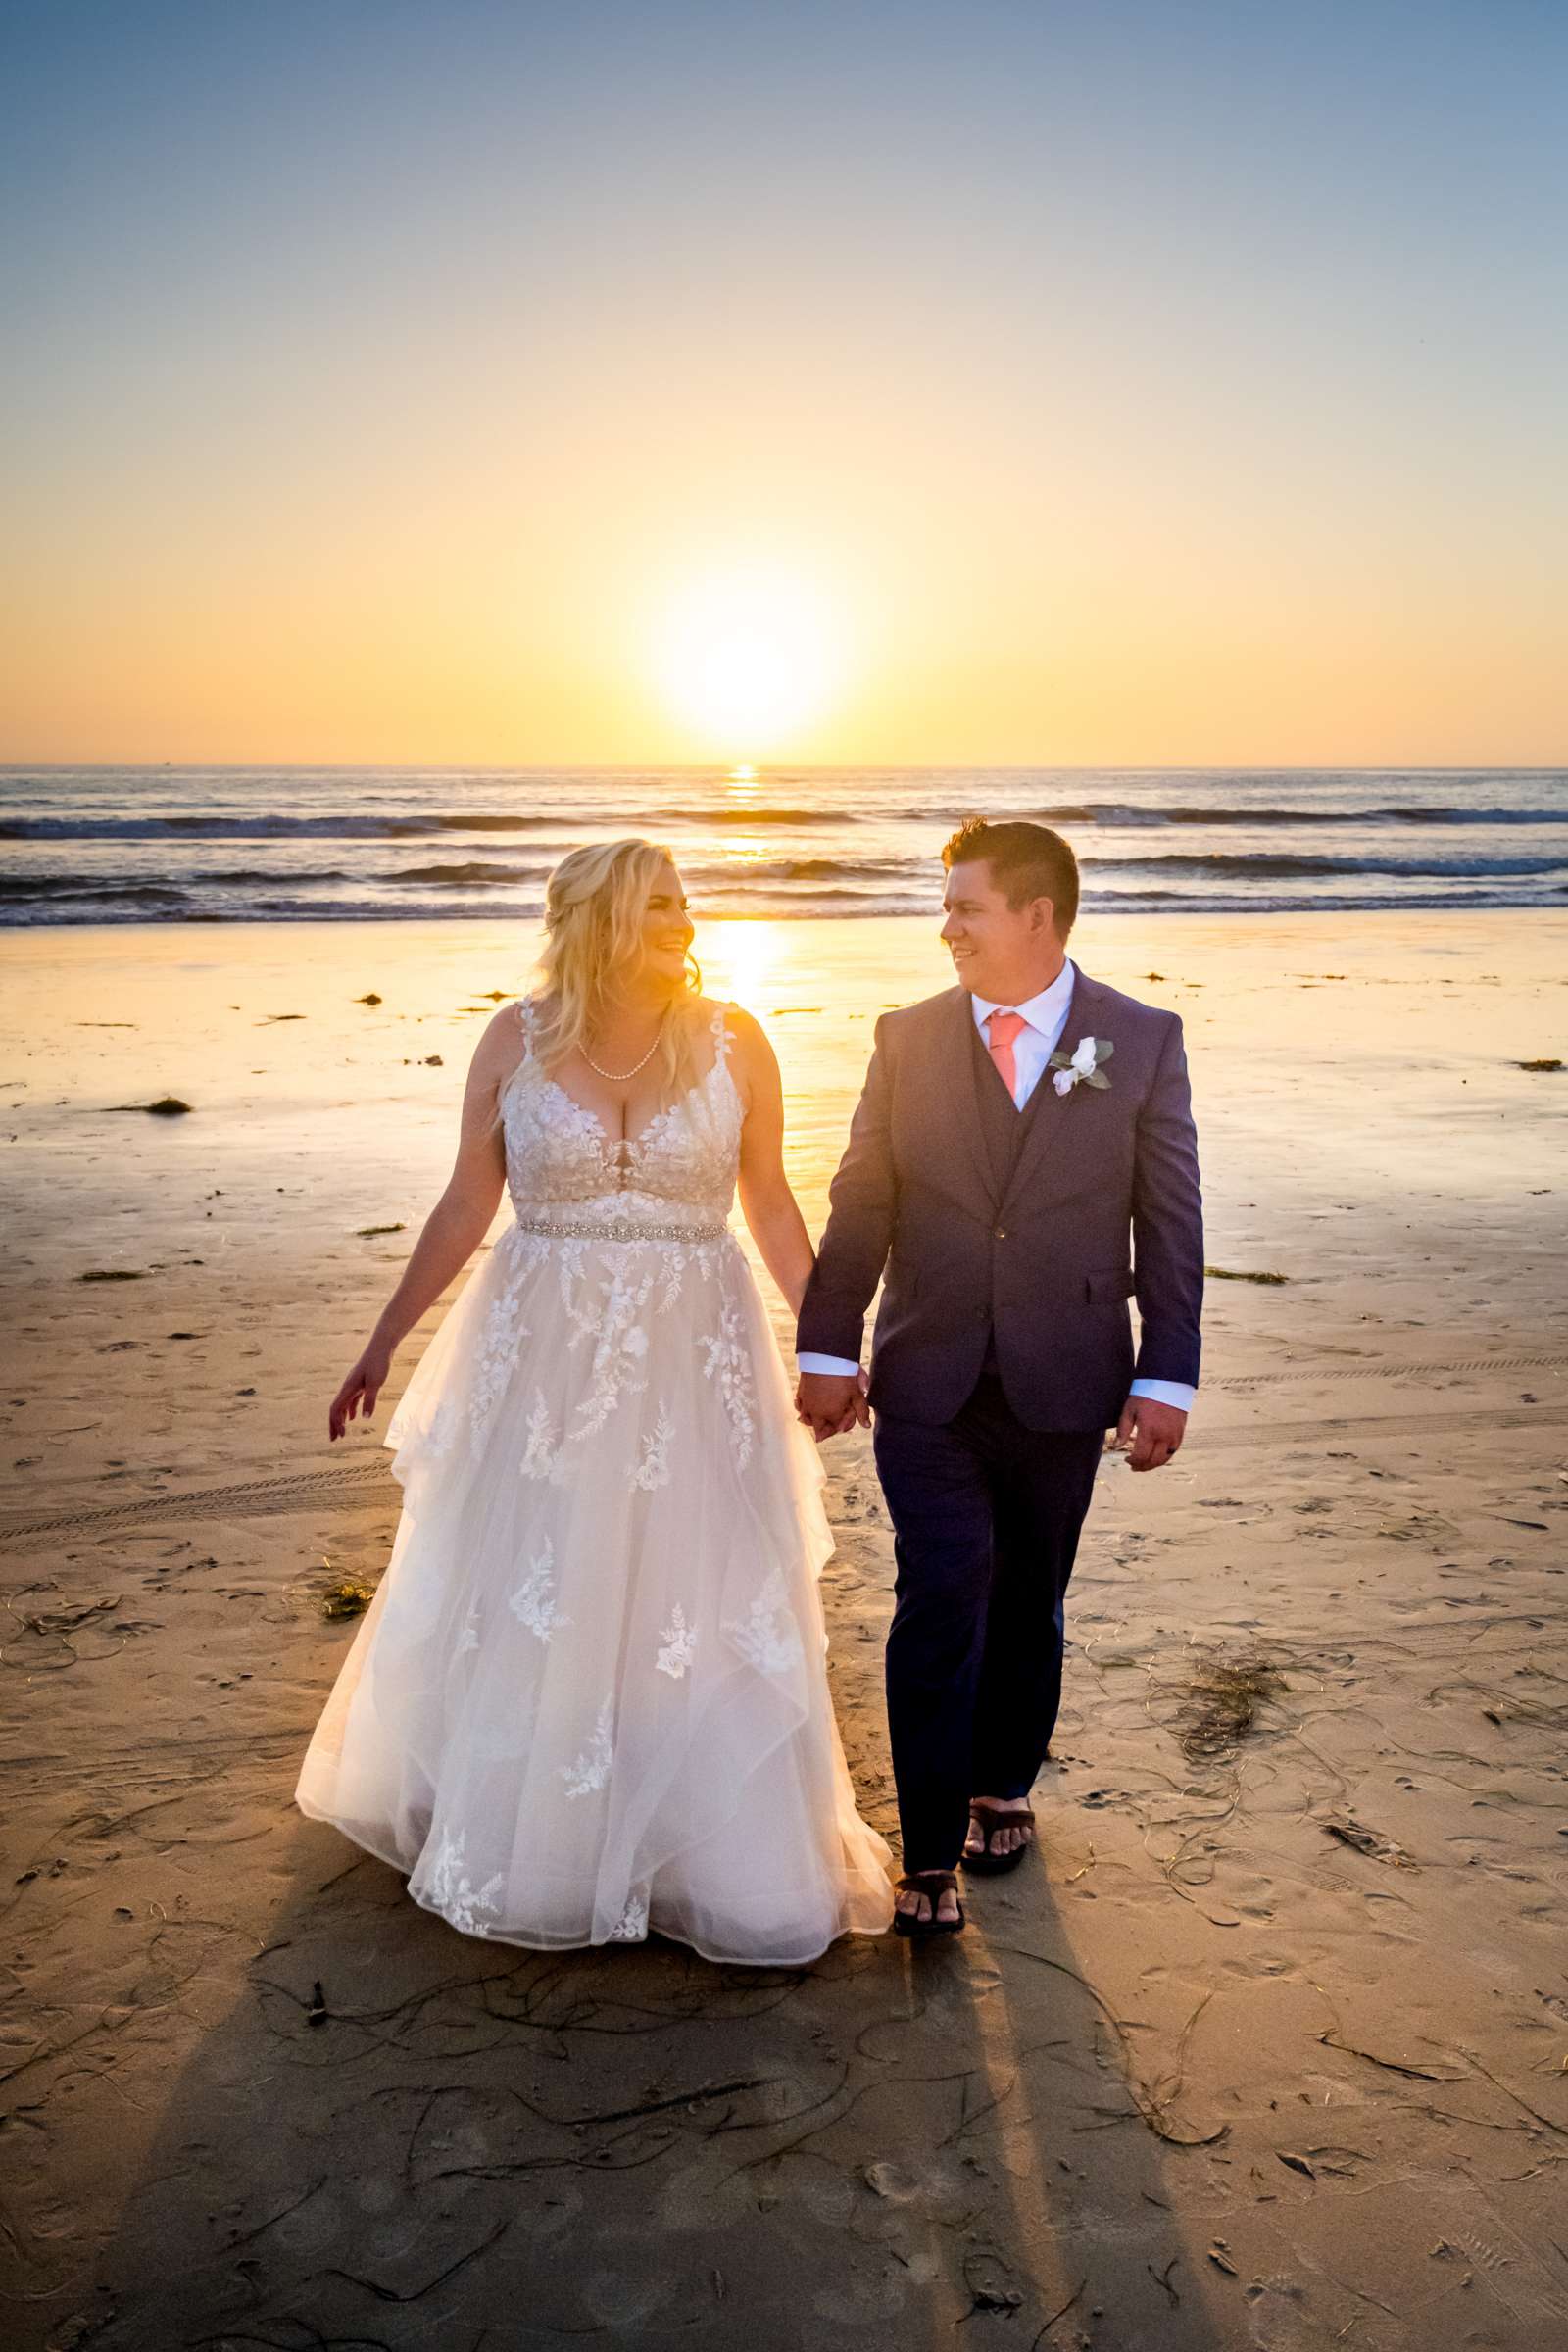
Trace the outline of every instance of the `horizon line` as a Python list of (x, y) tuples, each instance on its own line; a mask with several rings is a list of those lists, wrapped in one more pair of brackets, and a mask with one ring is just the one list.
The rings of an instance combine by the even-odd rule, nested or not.
[(733, 780), (739, 768), (750, 769), (750, 780), (794, 774), (853, 775), (885, 772), (942, 775), (953, 773), (1094, 775), (1123, 773), (1195, 774), (1298, 773), (1568, 774), (1568, 757), (1560, 760), (1521, 761), (1342, 760), (1146, 761), (1058, 762), (1048, 760), (1006, 761), (705, 761), (602, 762), (589, 760), (537, 760), (504, 763), (456, 760), (444, 761), (321, 761), (303, 759), (244, 761), (182, 760), (177, 761), (0, 760), (0, 776), (22, 771), (148, 774), (190, 772), (259, 774), (298, 769), (336, 774), (446, 774), (457, 770), (501, 776), (552, 773), (644, 776), (652, 774), (709, 774)]

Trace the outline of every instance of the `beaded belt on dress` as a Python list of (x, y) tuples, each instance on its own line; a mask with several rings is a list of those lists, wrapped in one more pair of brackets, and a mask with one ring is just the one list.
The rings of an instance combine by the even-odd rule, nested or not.
[(517, 1218), (515, 1224), (516, 1231), (560, 1239), (585, 1239), (618, 1242), (655, 1241), (704, 1243), (723, 1239), (729, 1229), (724, 1220), (696, 1225), (641, 1222), (622, 1218), (587, 1219), (553, 1221), (540, 1218)]

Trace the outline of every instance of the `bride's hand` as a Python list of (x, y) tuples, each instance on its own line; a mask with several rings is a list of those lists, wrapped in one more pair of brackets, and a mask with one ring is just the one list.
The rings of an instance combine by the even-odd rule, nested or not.
[(809, 1429), (819, 1444), (829, 1437), (846, 1434), (858, 1423), (869, 1426), (869, 1410), (865, 1400), (864, 1376), (806, 1371), (799, 1376), (795, 1398), (798, 1418)]
[(342, 1435), (357, 1411), (368, 1421), (374, 1408), (377, 1397), (389, 1375), (393, 1351), (382, 1343), (372, 1340), (366, 1348), (346, 1377), (329, 1408), (329, 1439), (335, 1440)]

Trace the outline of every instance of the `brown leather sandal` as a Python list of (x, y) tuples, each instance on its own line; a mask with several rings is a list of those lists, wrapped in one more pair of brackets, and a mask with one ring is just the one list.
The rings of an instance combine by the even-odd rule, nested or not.
[(930, 1903), (930, 1916), (923, 1920), (915, 1914), (895, 1910), (893, 1925), (896, 1934), (903, 1937), (918, 1938), (958, 1933), (965, 1926), (965, 1916), (961, 1900), (957, 1906), (956, 1920), (940, 1919), (937, 1915), (938, 1901), (944, 1892), (953, 1891), (956, 1896), (957, 1879), (954, 1871), (929, 1870), (906, 1875), (896, 1882), (896, 1891), (909, 1891), (926, 1896)]
[[(1016, 1868), (1035, 1842), (1035, 1816), (1032, 1808), (1021, 1810), (1001, 1808), (982, 1799), (971, 1799), (969, 1807), (971, 1824), (978, 1826), (985, 1840), (984, 1850), (978, 1853), (965, 1850), (961, 1857), (962, 1867), (976, 1875), (1000, 1875)], [(998, 1854), (991, 1851), (989, 1841), (996, 1829), (1007, 1827), (1028, 1829), (1031, 1835), (1009, 1852)]]

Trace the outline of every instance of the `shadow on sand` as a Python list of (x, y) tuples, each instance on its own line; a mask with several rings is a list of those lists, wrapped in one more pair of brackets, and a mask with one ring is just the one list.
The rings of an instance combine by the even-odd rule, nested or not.
[[(174, 2080), (140, 2084), (160, 2112), (102, 2255), (94, 2297), (36, 2340), (95, 2352), (369, 2352), (372, 2347), (508, 2352), (574, 2340), (851, 2352), (851, 2348), (1156, 2346), (1165, 2352), (1210, 2352), (1228, 2337), (1171, 2210), (1165, 2168), (1202, 2161), (1168, 2143), (1213, 2133), (1170, 2115), (1138, 2074), (1133, 2035), (1078, 1973), (1059, 1898), (1037, 1856), (1012, 1877), (970, 1885), (968, 1935), (927, 1950), (887, 1938), (846, 1940), (808, 1971), (718, 1969), (666, 1943), (550, 1955), (465, 1937), (406, 1899), (399, 1877), (280, 1806), (253, 1862), (288, 1886), (260, 1949), (227, 1971), (226, 1996)], [(222, 1809), (256, 1803), (230, 1781)]]

